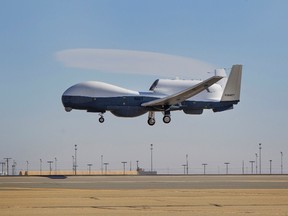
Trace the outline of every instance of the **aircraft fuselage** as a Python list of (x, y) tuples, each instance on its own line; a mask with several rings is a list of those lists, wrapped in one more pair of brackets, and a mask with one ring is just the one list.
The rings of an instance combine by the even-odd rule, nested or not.
[[(170, 111), (181, 110), (186, 114), (202, 114), (204, 109), (211, 109), (215, 112), (218, 112), (233, 109), (233, 105), (239, 103), (242, 66), (236, 66), (232, 76), (227, 79), (223, 86), (216, 82), (225, 77), (214, 76), (204, 81), (194, 80), (156, 80), (151, 86), (149, 92), (140, 92), (127, 89), (101, 82), (95, 81), (83, 82), (70, 87), (62, 94), (62, 102), (66, 111), (70, 111), (74, 109), (79, 110), (85, 110), (88, 112), (93, 112), (100, 113), (100, 123), (104, 122), (103, 113), (109, 111), (119, 117), (136, 117), (149, 112), (148, 123), (150, 126), (155, 124), (154, 112), (160, 111), (164, 113), (163, 122), (170, 123)], [(231, 80), (229, 85), (226, 84)], [(234, 88), (234, 82), (236, 87)], [(225, 95), (225, 101), (223, 99)]]

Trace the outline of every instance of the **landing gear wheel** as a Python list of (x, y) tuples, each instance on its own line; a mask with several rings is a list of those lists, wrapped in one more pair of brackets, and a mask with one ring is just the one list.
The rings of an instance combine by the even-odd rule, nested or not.
[(169, 116), (164, 116), (163, 118), (163, 122), (167, 124), (170, 123), (171, 119), (171, 117)]
[(99, 119), (99, 122), (102, 123), (103, 123), (105, 119), (104, 118), (102, 115)]
[(153, 126), (155, 123), (155, 113), (153, 111), (149, 111), (148, 117), (148, 121), (147, 121), (150, 126)]
[(148, 121), (147, 121), (150, 126), (153, 126), (155, 123), (155, 119), (153, 118), (148, 118)]

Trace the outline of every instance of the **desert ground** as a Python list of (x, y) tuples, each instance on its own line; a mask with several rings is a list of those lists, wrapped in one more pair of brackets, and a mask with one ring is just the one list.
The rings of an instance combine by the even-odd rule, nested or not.
[[(217, 182), (221, 182), (223, 178), (211, 177), (194, 177), (184, 178), (180, 177), (169, 178), (163, 178), (159, 177), (159, 182), (167, 183), (164, 188), (159, 185), (152, 187), (153, 182), (157, 185), (157, 177), (144, 177), (143, 181), (141, 177), (126, 177), (114, 177), (119, 180), (113, 180), (113, 177), (107, 177), (103, 179), (100, 177), (91, 177), (85, 182), (86, 177), (76, 177), (64, 179), (47, 179), (42, 177), (34, 178), (11, 178), (0, 177), (0, 215), (19, 215), (23, 216), (40, 215), (103, 215), (107, 216), (114, 215), (150, 215), (164, 216), (200, 215), (213, 215), (220, 216), (231, 215), (235, 216), (240, 215), (257, 215), (262, 216), (281, 215), (285, 216), (288, 215), (288, 187), (286, 190), (287, 177), (275, 178), (275, 185), (271, 184), (273, 177), (265, 178), (241, 177), (240, 180), (244, 182), (241, 189), (238, 184), (237, 188), (231, 188), (230, 181), (236, 181), (237, 177), (229, 179), (218, 187)], [(179, 182), (199, 182), (200, 180), (212, 186), (206, 189), (192, 184), (186, 184), (184, 188)], [(263, 185), (262, 187), (253, 189), (245, 185), (245, 181)], [(105, 186), (106, 181), (106, 187), (98, 188), (93, 186), (92, 181), (96, 186), (99, 182)], [(133, 186), (134, 182), (142, 182), (137, 187)], [(146, 184), (148, 188), (143, 188)], [(281, 184), (281, 188), (277, 187)]]

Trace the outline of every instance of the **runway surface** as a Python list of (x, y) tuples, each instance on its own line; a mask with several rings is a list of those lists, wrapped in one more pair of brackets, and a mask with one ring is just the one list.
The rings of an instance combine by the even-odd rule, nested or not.
[(67, 177), (61, 176), (41, 177), (25, 176), (0, 176), (0, 189), (7, 188), (46, 188), (69, 189), (98, 189), (113, 190), (146, 189), (288, 189), (288, 175), (216, 175), (208, 176), (210, 175), (202, 176), (173, 176), (169, 175), (167, 176), (71, 176)]

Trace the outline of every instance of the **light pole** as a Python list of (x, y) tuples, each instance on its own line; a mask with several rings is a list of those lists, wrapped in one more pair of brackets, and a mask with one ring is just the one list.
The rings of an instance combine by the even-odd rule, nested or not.
[(139, 171), (139, 161), (138, 160), (136, 161), (137, 165), (137, 171)]
[(128, 162), (125, 161), (120, 163), (124, 164), (123, 165), (123, 175), (125, 175), (125, 164)]
[(103, 176), (103, 155), (101, 155), (101, 173)]
[(188, 166), (188, 154), (186, 154), (186, 173), (188, 176), (188, 169), (189, 171)]
[(0, 162), (0, 163), (2, 166), (2, 175), (4, 175), (4, 170), (5, 162)]
[(151, 149), (151, 173), (153, 170), (153, 144), (149, 145), (151, 146), (150, 151)]
[(228, 175), (228, 165), (231, 163), (228, 162), (223, 163), (226, 165), (226, 175)]
[(184, 168), (184, 176), (185, 174), (186, 166), (188, 165), (184, 164), (182, 165)]
[(201, 164), (203, 165), (204, 171), (204, 175), (206, 175), (206, 166), (209, 164), (206, 163)]
[(249, 161), (251, 164), (251, 174), (253, 174), (253, 163), (256, 161)]
[(283, 174), (283, 152), (282, 151), (280, 152), (281, 156), (281, 174)]
[(49, 163), (50, 174), (51, 176), (52, 170), (52, 165), (53, 161), (47, 161), (47, 163)]
[(27, 159), (26, 164), (26, 168), (27, 174), (28, 176), (29, 167), (29, 163)]
[(74, 151), (75, 149), (75, 157), (74, 155), (75, 163), (75, 175), (77, 175), (77, 146), (76, 143), (74, 147), (75, 147)]
[(55, 173), (57, 176), (57, 158), (55, 156)]
[(272, 173), (272, 160), (269, 160), (270, 164), (270, 176)]
[(256, 160), (255, 161), (255, 165), (256, 169), (255, 174), (259, 173), (258, 172), (258, 162), (257, 164), (258, 159), (258, 155), (259, 154), (255, 153)]
[(72, 171), (75, 175), (75, 162), (74, 155), (72, 155)]
[(89, 175), (91, 175), (91, 168), (92, 164), (87, 164), (89, 172)]
[(16, 175), (16, 166), (17, 164), (15, 160), (14, 159), (12, 166), (12, 175)]
[(42, 175), (42, 159), (40, 159), (40, 175)]
[(7, 177), (9, 174), (9, 160), (13, 158), (4, 158), (5, 161), (6, 159), (7, 171)]
[(105, 175), (107, 175), (107, 166), (110, 164), (108, 163), (104, 163), (105, 169)]
[(259, 173), (261, 176), (261, 155), (262, 145), (263, 144), (259, 143)]

